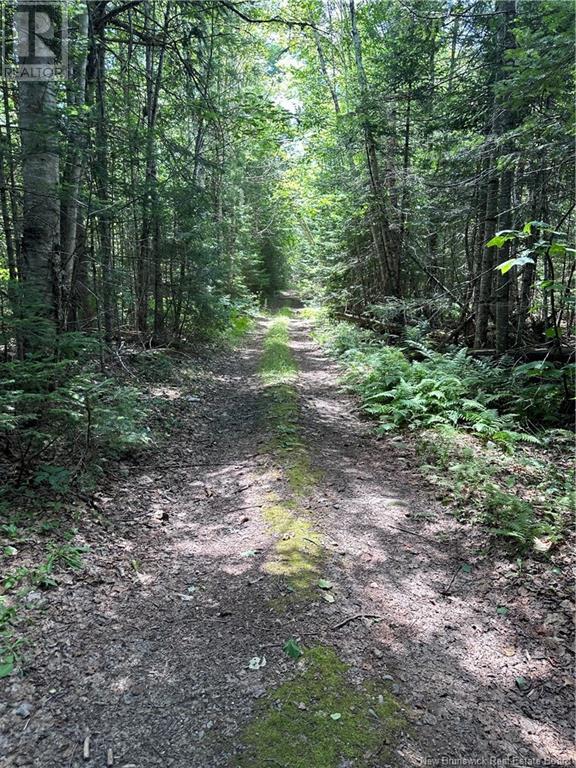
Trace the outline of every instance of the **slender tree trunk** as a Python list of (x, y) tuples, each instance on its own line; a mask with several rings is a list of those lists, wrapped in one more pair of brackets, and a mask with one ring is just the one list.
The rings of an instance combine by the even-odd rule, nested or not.
[[(491, 309), (494, 278), (494, 248), (488, 248), (484, 243), (483, 247), (478, 295), (474, 346), (478, 349), (487, 347), (488, 325)], [(499, 183), (495, 161), (491, 160), (487, 171), (489, 175), (486, 193), (486, 206), (483, 231), (485, 243), (489, 241), (494, 235), (496, 231), (498, 211), (498, 191)]]
[[(496, 350), (502, 354), (508, 347), (510, 307), (510, 283), (515, 277), (515, 268), (504, 274), (498, 273), (496, 278), (495, 315), (495, 334)], [(497, 0), (496, 10), (499, 15), (498, 47), (503, 64), (506, 53), (513, 48), (515, 43), (512, 28), (516, 10), (516, 0)], [(510, 229), (512, 225), (512, 194), (514, 171), (509, 159), (503, 161), (507, 164), (501, 174), (499, 186), (499, 207), (498, 230)], [(497, 95), (495, 101), (495, 134), (499, 137), (505, 134), (512, 128), (513, 120), (506, 98)], [(510, 258), (510, 244), (506, 243), (500, 251), (499, 257), (502, 262)], [(513, 147), (509, 140), (499, 147), (499, 155), (509, 155)]]
[(104, 339), (108, 344), (113, 340), (114, 330), (115, 288), (113, 275), (112, 228), (110, 208), (111, 204), (108, 141), (108, 129), (105, 104), (106, 88), (106, 32), (104, 19), (108, 0), (103, 0), (90, 6), (90, 39), (91, 45), (88, 64), (87, 85), (88, 103), (93, 107), (94, 135), (95, 143), (92, 170), (97, 196), (96, 200), (102, 282), (102, 306)]
[(392, 252), (389, 234), (390, 230), (385, 205), (376, 145), (373, 128), (369, 117), (368, 96), (368, 84), (363, 62), (361, 39), (357, 25), (355, 0), (350, 0), (349, 5), (352, 38), (360, 96), (360, 107), (369, 179), (377, 215), (374, 240), (379, 259), (383, 266), (383, 272), (386, 276), (385, 293), (393, 294), (397, 292), (397, 269), (398, 254)]
[(88, 31), (88, 9), (85, 7), (75, 20), (74, 29), (74, 44), (79, 49), (73, 52), (73, 69), (69, 93), (69, 106), (74, 108), (76, 113), (71, 119), (72, 126), (68, 141), (68, 152), (63, 174), (61, 216), (61, 239), (63, 298), (66, 314), (75, 312), (70, 300), (73, 289), (72, 283), (73, 275), (78, 273), (74, 268), (77, 246), (80, 184), (85, 162), (86, 146), (86, 138), (83, 108), (85, 103), (87, 52), (86, 44)]

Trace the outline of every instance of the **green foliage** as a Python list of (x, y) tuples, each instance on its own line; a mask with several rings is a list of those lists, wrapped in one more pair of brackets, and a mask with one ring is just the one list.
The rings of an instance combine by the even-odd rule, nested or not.
[[(404, 428), (417, 429), (443, 424), (467, 428), (486, 440), (509, 445), (520, 441), (536, 443), (539, 439), (524, 428), (534, 422), (555, 423), (561, 415), (565, 397), (564, 382), (567, 376), (573, 380), (573, 366), (558, 368), (551, 364), (541, 363), (513, 366), (478, 360), (470, 356), (465, 349), (451, 352), (437, 352), (418, 343), (410, 343), (403, 348), (387, 346), (367, 331), (358, 331), (345, 322), (331, 326), (325, 322), (317, 337), (345, 363), (347, 383), (362, 397), (365, 410), (379, 420), (381, 432)], [(417, 356), (424, 359), (409, 360), (408, 355)]]
[(291, 351), (289, 347), (288, 318), (285, 314), (279, 314), (272, 321), (264, 341), (264, 352), (261, 364), (261, 374), (266, 384), (283, 384), (290, 383), (296, 376), (297, 368)]
[[(470, 502), (475, 519), (486, 525), (495, 537), (506, 540), (517, 550), (530, 548), (536, 539), (544, 537), (550, 545), (561, 537), (570, 503), (571, 480), (558, 484), (562, 474), (548, 463), (518, 471), (521, 446), (544, 446), (550, 441), (559, 443), (557, 432), (527, 431), (536, 422), (541, 426), (559, 421), (564, 400), (566, 376), (573, 376), (573, 366), (556, 367), (550, 363), (532, 363), (514, 366), (481, 361), (470, 357), (465, 349), (440, 353), (418, 343), (407, 344), (402, 348), (389, 346), (373, 334), (358, 330), (345, 323), (332, 324), (324, 318), (318, 321), (317, 337), (344, 365), (346, 382), (361, 398), (364, 410), (378, 420), (380, 431), (384, 433), (403, 429), (418, 431), (421, 456), (430, 479), (458, 500)], [(517, 476), (527, 498), (509, 493), (509, 485)], [(467, 516), (470, 510), (466, 506), (461, 515)]]
[(536, 461), (530, 454), (517, 453), (509, 455), (499, 452), (482, 450), (466, 435), (451, 427), (441, 427), (422, 432), (418, 440), (418, 454), (424, 463), (422, 468), (431, 482), (443, 489), (445, 493), (455, 501), (455, 514), (462, 519), (472, 518), (488, 527), (493, 536), (503, 540), (515, 551), (524, 551), (534, 547), (538, 538), (546, 541), (546, 549), (561, 539), (573, 506), (573, 480), (560, 468), (556, 469), (553, 463)]
[(75, 477), (74, 463), (80, 467), (101, 452), (121, 453), (146, 446), (150, 441), (149, 431), (145, 425), (146, 412), (143, 406), (141, 393), (135, 388), (126, 386), (113, 379), (91, 371), (89, 366), (76, 359), (62, 360), (12, 361), (0, 364), (0, 444), (6, 459), (17, 469), (20, 480), (32, 474), (34, 484), (59, 494), (66, 493)]

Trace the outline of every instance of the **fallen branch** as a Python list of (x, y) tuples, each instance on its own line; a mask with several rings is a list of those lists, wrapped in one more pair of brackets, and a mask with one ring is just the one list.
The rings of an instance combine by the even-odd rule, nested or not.
[(333, 631), (335, 631), (358, 619), (363, 618), (376, 618), (381, 619), (382, 617), (376, 614), (367, 614), (361, 613), (349, 617), (345, 619), (330, 628)]
[(409, 529), (403, 528), (398, 526), (390, 525), (389, 527), (393, 528), (400, 531), (413, 535), (427, 541), (431, 540), (427, 537), (423, 535)]
[(445, 595), (445, 596), (450, 594), (450, 590), (457, 576), (460, 572), (462, 569), (462, 565), (459, 565), (455, 572), (454, 572), (450, 581), (446, 587), (442, 590), (441, 590), (440, 594)]

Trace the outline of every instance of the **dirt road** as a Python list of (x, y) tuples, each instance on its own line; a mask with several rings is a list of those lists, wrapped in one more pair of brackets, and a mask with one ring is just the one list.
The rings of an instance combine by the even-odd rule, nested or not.
[(290, 454), (275, 451), (271, 438), (270, 401), (259, 368), (268, 321), (262, 321), (239, 352), (214, 354), (186, 387), (160, 387), (167, 436), (162, 445), (137, 461), (120, 464), (115, 482), (98, 496), (99, 522), (86, 523), (86, 538), (91, 547), (84, 573), (45, 593), (34, 608), (26, 675), (3, 681), (1, 765), (52, 768), (115, 766), (193, 768), (240, 766), (313, 768), (456, 765), (475, 758), (478, 765), (571, 765), (571, 696), (565, 650), (535, 630), (545, 621), (546, 606), (513, 582), (510, 563), (486, 557), (477, 532), (454, 521), (430, 493), (416, 467), (412, 446), (401, 437), (378, 440), (338, 381), (338, 370), (310, 339), (308, 321), (296, 317), (289, 322), (290, 345), (299, 370), (291, 386), (297, 400), (298, 456), (306, 462), (307, 480), (297, 492), (285, 465)]

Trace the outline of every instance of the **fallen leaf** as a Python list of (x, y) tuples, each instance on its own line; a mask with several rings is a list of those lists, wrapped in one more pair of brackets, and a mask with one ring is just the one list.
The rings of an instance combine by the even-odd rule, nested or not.
[(319, 579), (317, 584), (320, 589), (324, 589), (327, 590), (332, 589), (333, 585), (331, 582), (325, 579)]
[(291, 658), (297, 660), (303, 653), (301, 648), (297, 642), (293, 639), (288, 639), (283, 646), (283, 651)]
[(332, 594), (328, 593), (324, 593), (326, 594), (322, 594), (322, 598), (327, 602), (329, 603), (333, 603), (335, 602), (335, 598)]

